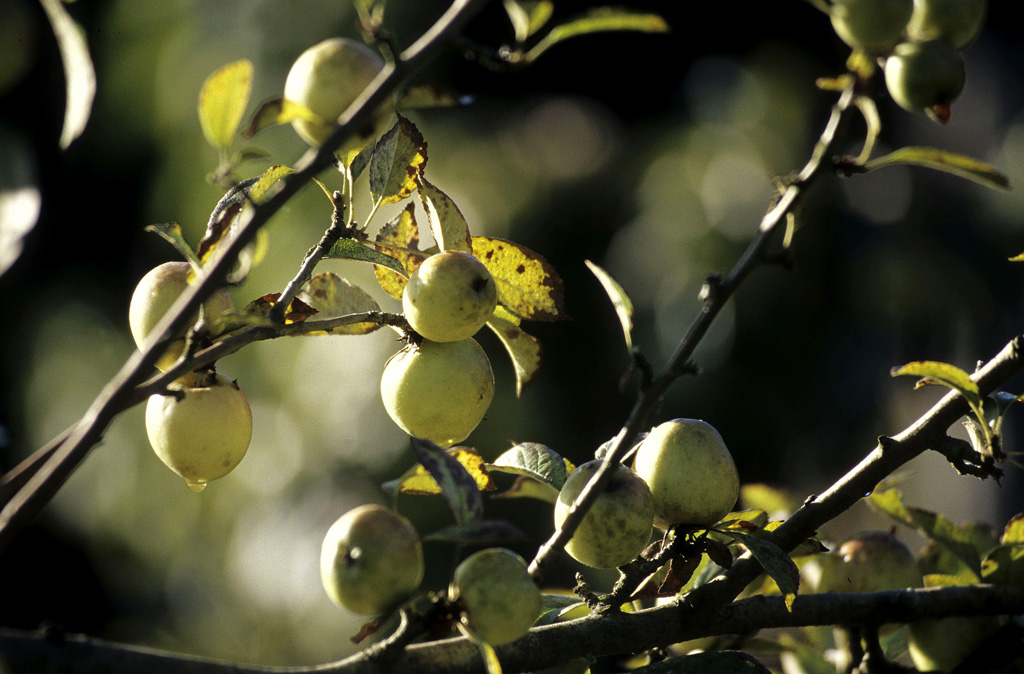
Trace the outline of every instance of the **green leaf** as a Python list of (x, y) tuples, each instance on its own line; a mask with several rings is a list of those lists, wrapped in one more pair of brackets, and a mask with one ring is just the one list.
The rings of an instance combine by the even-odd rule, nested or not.
[(611, 300), (622, 327), (627, 348), (632, 350), (632, 344), (631, 333), (633, 325), (632, 320), (634, 308), (630, 299), (620, 284), (602, 268), (589, 260), (584, 260), (585, 264), (598, 279)]
[(280, 98), (274, 98), (263, 103), (256, 111), (251, 122), (242, 132), (242, 137), (249, 140), (257, 133), (267, 127), (289, 123), (293, 120), (299, 119), (314, 122), (322, 120), (308, 108), (298, 103)]
[(428, 256), (418, 250), (419, 234), (414, 214), (415, 210), (414, 204), (410, 203), (401, 213), (380, 229), (373, 244), (375, 249), (399, 261), (402, 268), (398, 269), (388, 266), (376, 266), (375, 273), (378, 281), (383, 289), (400, 302), (408, 278)]
[[(317, 310), (319, 319), (323, 319), (372, 311), (379, 311), (380, 307), (374, 299), (364, 291), (337, 274), (330, 272), (315, 275), (298, 294), (297, 297)], [(330, 334), (342, 335), (349, 334), (367, 334), (381, 327), (379, 323), (366, 322), (339, 326), (330, 331)], [(318, 333), (305, 333), (310, 335)]]
[(493, 647), (463, 622), (458, 622), (458, 628), (465, 637), (476, 646), (481, 657), (484, 662), (487, 674), (502, 674), (502, 669), (499, 660)]
[(496, 282), (499, 304), (523, 320), (552, 321), (570, 319), (565, 307), (563, 282), (554, 267), (536, 252), (513, 242), (498, 238), (475, 236), (472, 240), (472, 252), (490, 271)]
[(399, 274), (404, 274), (405, 270), (401, 262), (395, 258), (380, 252), (363, 243), (350, 238), (342, 238), (333, 245), (324, 257), (334, 259), (347, 259), (368, 262), (391, 270)]
[(498, 337), (506, 349), (512, 361), (516, 376), (516, 388), (517, 396), (521, 395), (524, 387), (533, 381), (540, 369), (542, 352), (539, 340), (525, 332), (518, 326), (511, 322), (492, 316), (486, 323)]
[(43, 8), (52, 26), (63, 65), (65, 77), (65, 112), (63, 126), (59, 142), (62, 149), (67, 149), (73, 141), (83, 133), (89, 119), (96, 91), (96, 74), (83, 30), (72, 18), (59, 0), (40, 0)]
[(443, 192), (434, 186), (421, 176), (418, 177), (418, 193), (422, 205), (427, 215), (428, 225), (436, 243), (441, 251), (457, 251), (472, 252), (472, 246), (467, 222), (455, 203)]
[(536, 626), (551, 624), (558, 622), (584, 617), (590, 613), (590, 609), (582, 602), (578, 596), (549, 593), (542, 593), (542, 606), (540, 616), (534, 624)]
[(995, 167), (972, 157), (930, 147), (904, 147), (884, 156), (873, 159), (864, 164), (864, 169), (868, 171), (889, 166), (906, 164), (921, 166), (949, 173), (978, 183), (991, 188), (1008, 189), (1009, 179)]
[(502, 492), (494, 494), (491, 498), (531, 498), (547, 502), (553, 504), (557, 502), (559, 491), (549, 484), (537, 480), (531, 477), (520, 475), (508, 489)]
[(369, 180), (371, 196), (381, 204), (389, 204), (398, 202), (410, 196), (417, 186), (417, 178), (423, 171), (427, 158), (426, 152), (427, 144), (419, 130), (411, 121), (399, 115), (397, 123), (377, 141), (370, 164)]
[(228, 240), (236, 231), (238, 224), (238, 216), (250, 201), (259, 203), (277, 181), (293, 171), (286, 165), (275, 165), (263, 172), (260, 176), (243, 181), (233, 188), (222, 198), (207, 224), (207, 228), (196, 250), (196, 255), (201, 262), (205, 264), (224, 241)]
[(741, 651), (713, 651), (693, 654), (666, 660), (653, 664), (633, 669), (631, 674), (771, 674), (771, 671), (752, 656)]
[(780, 548), (775, 543), (756, 535), (743, 533), (734, 529), (716, 530), (720, 533), (729, 537), (744, 545), (761, 565), (769, 576), (774, 580), (784, 597), (787, 610), (791, 610), (799, 588), (800, 577), (798, 568), (791, 558)]
[(254, 71), (253, 63), (245, 58), (221, 67), (207, 78), (200, 91), (198, 103), (198, 113), (203, 133), (209, 143), (216, 148), (228, 148), (231, 143), (241, 121), (251, 93)]
[(494, 545), (525, 540), (529, 537), (513, 524), (505, 520), (481, 520), (473, 522), (444, 527), (425, 536), (423, 540), (467, 544), (475, 544)]
[(162, 223), (146, 226), (145, 231), (156, 233), (167, 241), (188, 261), (195, 267), (201, 266), (198, 258), (192, 248), (184, 237), (183, 233), (179, 224), (173, 222), (169, 223)]
[(944, 549), (965, 565), (967, 569), (977, 577), (980, 573), (980, 562), (981, 556), (975, 545), (976, 536), (953, 523), (944, 516), (923, 509), (906, 506), (898, 489), (884, 491), (871, 494), (868, 498), (868, 502), (873, 508), (899, 522), (912, 527)]
[(568, 476), (565, 460), (556, 452), (543, 444), (527, 442), (518, 444), (503, 453), (492, 463), (488, 464), (488, 468), (494, 471), (528, 476), (553, 487), (556, 491), (560, 490)]
[(668, 24), (659, 15), (605, 7), (594, 9), (581, 17), (556, 26), (526, 53), (524, 60), (528, 63), (534, 61), (545, 51), (555, 44), (573, 37), (597, 32), (618, 31), (635, 31), (651, 33), (663, 33), (669, 30)]
[(482, 498), (476, 481), (458, 459), (428, 440), (412, 437), (411, 444), (418, 461), (430, 474), (436, 482), (455, 519), (457, 524), (465, 524), (481, 519), (483, 512)]
[(248, 193), (249, 198), (259, 204), (270, 188), (285, 176), (293, 172), (293, 169), (283, 164), (278, 164), (266, 169), (250, 187)]
[(906, 375), (921, 377), (915, 388), (919, 388), (924, 385), (935, 384), (946, 386), (959, 392), (974, 407), (980, 407), (981, 403), (980, 394), (977, 385), (964, 370), (946, 363), (931, 361), (916, 361), (891, 370), (891, 377)]

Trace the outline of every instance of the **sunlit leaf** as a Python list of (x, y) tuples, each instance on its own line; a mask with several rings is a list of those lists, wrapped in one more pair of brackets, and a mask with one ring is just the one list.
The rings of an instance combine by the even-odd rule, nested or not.
[(427, 160), (427, 144), (419, 130), (411, 121), (399, 115), (396, 124), (377, 141), (370, 164), (369, 182), (371, 195), (382, 204), (395, 203), (410, 196), (417, 186), (417, 178), (424, 168)]
[(492, 316), (487, 323), (499, 338), (509, 354), (515, 370), (517, 386), (517, 396), (522, 394), (523, 389), (535, 378), (540, 369), (542, 352), (541, 345), (539, 341), (514, 324)]
[(293, 120), (320, 121), (319, 117), (308, 108), (298, 103), (280, 98), (274, 98), (263, 103), (256, 111), (250, 123), (242, 132), (243, 138), (250, 139), (257, 133), (267, 127), (289, 123)]
[(96, 75), (83, 30), (69, 15), (60, 0), (41, 0), (41, 4), (52, 26), (63, 65), (65, 77), (65, 109), (64, 122), (59, 143), (62, 149), (67, 149), (74, 140), (81, 135), (87, 125), (96, 91)]
[(800, 577), (798, 568), (791, 558), (778, 546), (765, 538), (731, 529), (726, 529), (719, 532), (734, 539), (745, 546), (777, 585), (784, 597), (787, 610), (792, 610), (792, 605), (799, 588)]
[(472, 238), (472, 252), (488, 269), (496, 281), (499, 303), (516, 315), (525, 320), (547, 321), (566, 320), (569, 316), (565, 307), (563, 282), (554, 267), (541, 256), (528, 248), (504, 239), (477, 236)]
[(270, 167), (263, 172), (252, 185), (249, 189), (248, 196), (254, 203), (261, 203), (264, 197), (272, 186), (285, 176), (293, 172), (291, 168), (286, 165), (279, 164)]
[[(490, 491), (496, 488), (487, 470), (485, 461), (474, 449), (466, 447), (453, 447), (444, 451), (451, 461), (461, 465), (462, 473), (474, 480), (475, 489), (482, 491)], [(421, 462), (409, 469), (402, 477), (390, 484), (388, 491), (396, 491), (400, 493), (420, 495), (436, 495), (444, 493), (442, 487), (434, 476)]]
[[(376, 301), (364, 291), (337, 274), (330, 272), (314, 275), (296, 297), (318, 310), (318, 320), (350, 314), (381, 310)], [(332, 330), (330, 334), (366, 334), (380, 328), (380, 324), (369, 322), (338, 326)]]
[(570, 38), (591, 33), (611, 31), (636, 31), (650, 33), (661, 33), (669, 31), (669, 26), (660, 15), (606, 7), (597, 8), (578, 18), (554, 27), (535, 45), (525, 55), (525, 62), (533, 62), (545, 51), (555, 44)]
[(541, 615), (533, 625), (538, 626), (584, 617), (590, 613), (590, 609), (578, 596), (545, 592), (541, 596), (542, 602)]
[(472, 252), (472, 247), (468, 225), (460, 210), (450, 197), (427, 181), (420, 175), (417, 193), (426, 213), (430, 231), (439, 248), (444, 251), (459, 251)]
[(759, 509), (769, 513), (777, 515), (781, 513), (788, 515), (795, 511), (801, 504), (802, 499), (787, 491), (772, 485), (761, 483), (749, 483), (741, 486), (740, 493), (740, 500), (744, 507), (752, 509)]
[(174, 222), (168, 223), (160, 223), (147, 226), (144, 231), (155, 233), (168, 242), (187, 260), (191, 262), (196, 268), (200, 266), (198, 258), (190, 245), (184, 237), (183, 233), (179, 224)]
[(1024, 544), (1017, 543), (1015, 544), (1002, 545), (989, 552), (982, 562), (981, 569), (981, 578), (983, 582), (993, 584), (1013, 585), (1024, 588)]
[(546, 446), (538, 443), (527, 442), (517, 444), (503, 453), (492, 463), (488, 464), (488, 468), (494, 471), (529, 476), (537, 480), (548, 484), (556, 490), (560, 490), (568, 476), (568, 472), (564, 460), (558, 453)]
[(424, 536), (424, 540), (467, 544), (490, 545), (504, 544), (528, 539), (527, 535), (515, 525), (505, 520), (495, 520), (490, 519), (444, 527)]
[(974, 543), (975, 536), (948, 520), (945, 516), (922, 509), (908, 506), (903, 502), (902, 495), (896, 488), (873, 493), (868, 497), (868, 502), (873, 508), (899, 522), (914, 528), (927, 538), (944, 548), (962, 562), (976, 576), (980, 571), (980, 554)]
[(202, 130), (208, 142), (216, 148), (225, 148), (229, 147), (241, 121), (250, 96), (255, 68), (250, 60), (244, 59), (223, 66), (208, 77), (201, 88), (198, 103), (198, 112)]
[(428, 256), (418, 250), (419, 240), (419, 232), (414, 213), (414, 204), (410, 203), (401, 213), (381, 228), (377, 235), (373, 244), (375, 249), (399, 261), (402, 266), (401, 270), (383, 266), (375, 266), (375, 273), (378, 281), (383, 289), (396, 299), (400, 300), (408, 278)]
[(886, 155), (870, 160), (864, 164), (864, 169), (868, 171), (895, 165), (917, 165), (949, 173), (978, 183), (991, 188), (1008, 189), (1009, 179), (995, 167), (972, 157), (935, 148), (925, 147), (904, 147)]
[(293, 170), (285, 165), (276, 165), (269, 168), (259, 176), (243, 181), (230, 190), (218, 203), (208, 223), (204, 235), (196, 249), (196, 257), (204, 264), (211, 259), (214, 252), (226, 241), (230, 240), (237, 230), (239, 224), (238, 217), (249, 202), (260, 203), (273, 185)]
[(957, 391), (967, 399), (975, 407), (980, 406), (980, 394), (976, 383), (972, 381), (967, 373), (958, 367), (946, 363), (931, 361), (915, 361), (901, 367), (893, 368), (891, 372), (891, 376), (909, 375), (923, 378), (917, 385), (918, 387), (928, 384), (937, 384), (949, 387)]
[[(479, 519), (483, 514), (483, 501), (480, 497), (479, 482), (486, 473), (482, 460), (478, 455), (470, 461), (472, 451), (465, 448), (455, 448), (447, 452), (425, 439), (412, 437), (413, 451), (421, 466), (425, 468), (434, 482), (432, 487), (425, 478), (418, 483), (415, 493), (432, 494), (429, 490), (438, 488), (458, 524), (463, 524)], [(461, 463), (460, 458), (473, 466), (473, 474)], [(399, 481), (399, 490), (403, 489)]]
[(6, 130), (0, 128), (0, 276), (18, 259), (23, 247), (23, 240), (36, 225), (41, 211), (42, 199), (33, 152), (25, 139)]
[(632, 330), (633, 305), (630, 299), (620, 284), (605, 270), (589, 260), (584, 260), (587, 266), (600, 282), (611, 301), (621, 324), (627, 349), (632, 350), (632, 340), (631, 336)]
[(631, 670), (633, 674), (771, 674), (771, 671), (752, 656), (742, 651), (709, 651), (672, 658)]
[(1017, 544), (1024, 543), (1024, 514), (1017, 514), (1011, 518), (1005, 527), (1000, 540), (1001, 544)]

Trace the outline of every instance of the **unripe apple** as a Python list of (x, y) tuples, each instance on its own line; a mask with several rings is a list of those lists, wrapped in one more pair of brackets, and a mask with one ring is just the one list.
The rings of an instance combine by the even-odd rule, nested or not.
[(975, 651), (981, 643), (1000, 627), (997, 617), (992, 616), (958, 617), (916, 621), (909, 624), (908, 635), (908, 651), (915, 667), (922, 672), (929, 671), (950, 672)]
[[(648, 544), (653, 524), (654, 504), (650, 489), (644, 481), (625, 465), (616, 464), (609, 483), (596, 499), (565, 547), (567, 553), (582, 564), (599, 568), (613, 568), (621, 566), (637, 557)], [(602, 465), (602, 461), (594, 459), (577, 467), (564, 483), (554, 507), (555, 527), (561, 526), (575, 500)]]
[(907, 33), (910, 40), (919, 41), (938, 39), (945, 40), (958, 50), (962, 50), (969, 46), (981, 32), (987, 11), (988, 0), (914, 0), (913, 13), (907, 26)]
[(473, 336), (493, 314), (497, 301), (496, 284), (491, 274), (481, 261), (469, 253), (457, 251), (446, 251), (428, 257), (408, 280), (403, 292), (403, 308), (406, 318), (413, 329), (427, 339), (437, 342), (459, 341)]
[(958, 51), (942, 39), (922, 42), (911, 42), (898, 45), (892, 55), (886, 59), (884, 70), (886, 86), (894, 101), (906, 110), (914, 112), (929, 112), (940, 121), (945, 122), (949, 116), (949, 105), (959, 94), (964, 86), (965, 74), (964, 63)]
[[(145, 348), (154, 327), (189, 285), (190, 263), (182, 261), (172, 261), (156, 266), (141, 279), (132, 296), (129, 309), (129, 324), (134, 340), (140, 349)], [(218, 334), (224, 316), (235, 311), (233, 300), (226, 289), (215, 290), (203, 305), (204, 320), (214, 336)], [(182, 330), (155, 365), (165, 372), (181, 355), (185, 345), (184, 335), (188, 328)], [(195, 323), (199, 318), (198, 312), (190, 322)]]
[(704, 421), (692, 419), (677, 419), (663, 423), (653, 429), (640, 445), (635, 456), (634, 470), (650, 487), (654, 501), (655, 523), (660, 526), (679, 525), (705, 527), (715, 524), (732, 509), (739, 495), (739, 478), (735, 464), (721, 436), (714, 427)]
[(183, 477), (192, 491), (201, 491), (208, 482), (224, 476), (237, 466), (246, 453), (252, 434), (252, 420), (251, 411), (245, 395), (234, 382), (219, 374), (208, 382), (197, 382), (197, 375), (191, 374), (168, 385), (168, 389), (179, 396), (157, 394), (150, 396), (146, 407), (145, 421), (148, 438), (158, 457), (177, 474)]
[(901, 41), (904, 31), (913, 11), (913, 0), (835, 0), (830, 9), (830, 16), (834, 29), (839, 37), (849, 46), (874, 54), (885, 54)]
[(450, 598), (461, 601), (462, 619), (465, 625), (490, 645), (499, 645), (513, 641), (527, 632), (539, 616), (542, 607), (540, 591), (530, 576), (526, 562), (516, 553), (504, 548), (489, 548), (472, 554), (460, 563), (455, 571), (450, 590)]
[(922, 587), (922, 576), (913, 554), (896, 536), (889, 532), (872, 530), (859, 533), (842, 543), (831, 563), (823, 566), (818, 591), (853, 592), (872, 592)]
[(408, 346), (394, 355), (385, 365), (381, 381), (381, 395), (387, 411), (396, 424), (412, 436), (430, 440), (442, 447), (448, 447), (465, 439), (479, 424), (493, 399), (494, 389), (493, 373), (487, 355), (475, 340), (467, 339), (455, 342), (437, 342), (423, 340), (421, 344)]
[[(319, 146), (333, 130), (338, 118), (358, 97), (383, 68), (383, 61), (378, 54), (363, 44), (347, 38), (330, 38), (307, 49), (294, 62), (287, 76), (284, 89), (284, 99), (304, 106), (314, 115), (315, 119), (295, 118), (291, 123), (298, 135), (311, 146)], [(349, 141), (354, 146), (366, 138)]]
[(343, 514), (329, 529), (323, 542), (320, 561), (321, 579), (326, 592), (333, 602), (356, 613), (371, 615), (382, 613), (394, 607), (413, 593), (419, 586), (424, 574), (424, 562), (421, 543), (416, 531), (407, 519), (384, 507), (377, 505), (362, 505)]

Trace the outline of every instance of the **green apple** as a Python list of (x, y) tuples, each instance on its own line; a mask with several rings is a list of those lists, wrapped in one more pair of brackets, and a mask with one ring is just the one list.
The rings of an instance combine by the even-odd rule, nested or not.
[(634, 463), (634, 470), (650, 487), (654, 501), (655, 523), (660, 526), (679, 525), (706, 527), (716, 523), (733, 508), (739, 493), (739, 478), (734, 461), (721, 436), (714, 427), (704, 421), (692, 419), (676, 419), (656, 426), (638, 447)]
[(884, 70), (886, 86), (893, 100), (904, 109), (914, 112), (926, 112), (938, 121), (945, 122), (949, 117), (949, 104), (961, 93), (965, 80), (964, 63), (958, 51), (944, 40), (930, 40), (922, 42), (911, 42), (898, 45), (892, 55), (886, 59)]
[[(172, 261), (159, 265), (146, 274), (139, 282), (132, 296), (129, 309), (129, 325), (134, 339), (140, 350), (148, 345), (148, 340), (155, 326), (188, 286), (191, 267), (187, 261)], [(213, 336), (219, 334), (223, 317), (235, 311), (233, 300), (226, 289), (215, 290), (203, 305), (204, 320)], [(184, 329), (157, 362), (157, 367), (165, 372), (181, 355), (185, 346)], [(193, 324), (200, 319), (198, 314), (191, 320)]]
[(437, 342), (451, 342), (471, 338), (492, 315), (497, 303), (496, 284), (491, 274), (481, 261), (469, 253), (456, 251), (446, 251), (431, 256), (424, 261), (410, 277), (403, 291), (403, 309), (410, 326), (425, 338)]
[(1001, 624), (995, 616), (958, 617), (917, 621), (909, 624), (908, 633), (908, 651), (915, 667), (921, 671), (933, 671), (950, 672), (975, 651)]
[(478, 636), (491, 645), (499, 645), (513, 641), (527, 632), (539, 616), (542, 607), (540, 591), (529, 574), (526, 562), (517, 554), (505, 548), (489, 548), (472, 554), (460, 563), (455, 571), (450, 590), (450, 597), (460, 603), (463, 623)]
[(494, 391), (493, 373), (487, 355), (476, 341), (468, 339), (455, 342), (434, 342), (424, 339), (421, 344), (408, 346), (397, 353), (385, 365), (381, 381), (381, 394), (386, 410), (396, 424), (412, 436), (430, 440), (442, 447), (448, 447), (465, 439), (479, 424), (493, 399)]
[(145, 424), (150, 443), (159, 458), (176, 473), (183, 477), (191, 490), (200, 492), (208, 482), (224, 476), (237, 466), (246, 454), (252, 435), (252, 414), (245, 395), (235, 383), (222, 375), (197, 375), (193, 373), (173, 382), (167, 388), (174, 394), (149, 396), (145, 415)]
[(830, 15), (833, 27), (838, 36), (849, 46), (873, 54), (885, 54), (901, 41), (904, 31), (913, 11), (913, 0), (835, 0), (830, 9)]
[(421, 543), (416, 531), (407, 519), (384, 507), (377, 505), (363, 505), (346, 512), (329, 529), (323, 542), (320, 561), (321, 579), (326, 592), (334, 603), (356, 613), (369, 615), (382, 613), (391, 609), (412, 594), (419, 586), (424, 574), (424, 562)]
[(910, 40), (919, 41), (938, 39), (945, 40), (958, 50), (962, 50), (969, 46), (981, 32), (986, 17), (988, 0), (914, 0), (913, 13), (907, 26), (907, 33)]
[[(284, 100), (303, 106), (312, 115), (293, 118), (291, 123), (297, 134), (311, 146), (319, 146), (333, 130), (338, 119), (380, 72), (384, 64), (380, 56), (365, 45), (347, 38), (330, 38), (310, 47), (299, 56), (291, 67), (285, 81)], [(367, 144), (368, 137), (350, 140), (348, 149)]]
[[(621, 566), (637, 557), (650, 540), (654, 514), (654, 503), (651, 491), (645, 482), (625, 465), (617, 464), (606, 488), (596, 499), (565, 547), (567, 553), (582, 564), (598, 568), (613, 568)], [(575, 500), (602, 465), (602, 461), (594, 459), (577, 467), (564, 483), (554, 507), (555, 527), (561, 526)]]
[(829, 556), (832, 562), (822, 567), (822, 574), (818, 584), (818, 592), (872, 592), (922, 587), (922, 576), (912, 552), (893, 534), (887, 531), (870, 530), (858, 533), (841, 544), (834, 556)]

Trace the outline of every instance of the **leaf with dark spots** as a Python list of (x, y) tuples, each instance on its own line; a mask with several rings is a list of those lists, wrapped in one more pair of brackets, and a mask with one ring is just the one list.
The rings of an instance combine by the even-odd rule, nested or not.
[(499, 303), (511, 313), (524, 320), (551, 321), (570, 319), (564, 303), (564, 286), (555, 268), (536, 252), (512, 242), (490, 237), (472, 237), (473, 254), (484, 263), (494, 278), (497, 286)]
[[(271, 310), (280, 297), (280, 293), (270, 293), (254, 300), (247, 305), (244, 311), (246, 315), (268, 318)], [(284, 317), (286, 324), (299, 323), (318, 313), (315, 309), (296, 297), (290, 303)]]

